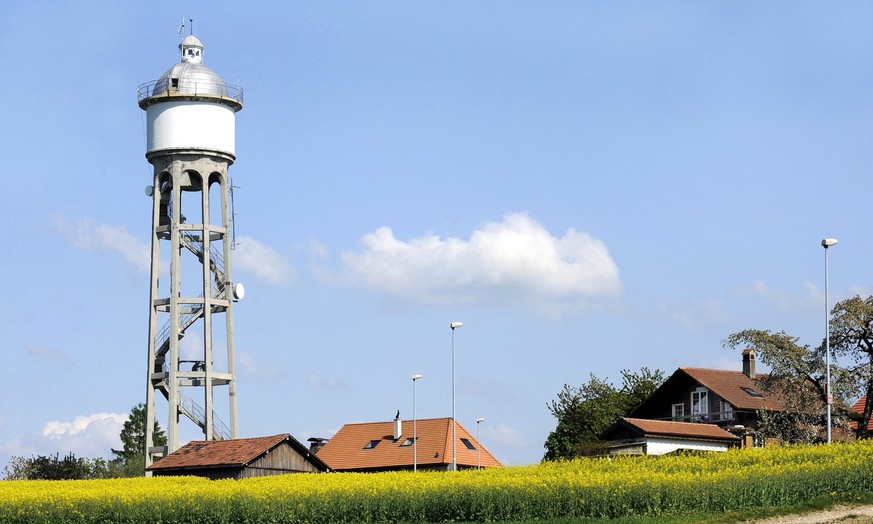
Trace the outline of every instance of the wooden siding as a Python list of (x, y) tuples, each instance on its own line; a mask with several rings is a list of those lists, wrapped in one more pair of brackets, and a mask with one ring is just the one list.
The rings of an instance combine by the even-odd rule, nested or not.
[(253, 462), (243, 469), (241, 478), (245, 478), (284, 474), (295, 472), (319, 472), (316, 468), (302, 456), (292, 449), (290, 445), (286, 444), (279, 446)]

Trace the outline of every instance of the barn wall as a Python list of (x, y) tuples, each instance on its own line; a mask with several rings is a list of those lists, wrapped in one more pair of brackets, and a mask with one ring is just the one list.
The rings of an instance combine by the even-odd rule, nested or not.
[(283, 443), (262, 457), (254, 461), (242, 471), (241, 478), (257, 477), (298, 472), (318, 472), (318, 469), (292, 448), (290, 444)]

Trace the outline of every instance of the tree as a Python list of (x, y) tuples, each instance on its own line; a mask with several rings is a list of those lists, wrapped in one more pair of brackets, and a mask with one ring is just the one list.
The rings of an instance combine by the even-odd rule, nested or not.
[(642, 368), (638, 374), (622, 369), (622, 387), (618, 389), (606, 380), (602, 380), (591, 374), (588, 383), (576, 388), (565, 384), (557, 399), (550, 402), (547, 407), (552, 414), (558, 420), (556, 429), (550, 433), (544, 445), (546, 449), (544, 460), (553, 460), (578, 456), (583, 445), (600, 442), (600, 435), (620, 417), (628, 415), (654, 392), (664, 381), (664, 374), (659, 370), (651, 371), (647, 368)]
[[(146, 412), (144, 402), (132, 407), (129, 418), (124, 424), (120, 436), (123, 446), (121, 450), (111, 449), (114, 457), (111, 463), (114, 476), (140, 476), (144, 474), (145, 456), (146, 451), (145, 445)], [(167, 442), (166, 436), (157, 421), (154, 421), (154, 445), (159, 446), (165, 446)]]
[(852, 363), (845, 370), (851, 384), (845, 389), (857, 395), (866, 395), (866, 401), (862, 413), (855, 419), (858, 423), (856, 432), (858, 437), (869, 437), (867, 430), (873, 411), (873, 295), (864, 299), (857, 295), (837, 303), (831, 311), (831, 349), (834, 357), (843, 357)]
[[(780, 414), (766, 409), (759, 412), (759, 430), (760, 436), (778, 438), (786, 442), (812, 442), (820, 439), (824, 432), (825, 422), (823, 407), (827, 403), (825, 357), (825, 343), (814, 349), (807, 345), (801, 345), (798, 338), (789, 335), (782, 331), (775, 333), (768, 330), (751, 329), (732, 334), (724, 341), (723, 346), (733, 349), (754, 349), (757, 360), (770, 368), (769, 373), (759, 380), (759, 387), (768, 394), (782, 398), (783, 408)], [(845, 400), (851, 388), (849, 377), (846, 370), (836, 365), (831, 365), (832, 389), (835, 399)], [(845, 403), (837, 403), (835, 418), (836, 425), (842, 425), (848, 416)]]
[(76, 458), (72, 452), (60, 459), (58, 453), (53, 456), (39, 456), (28, 458), (16, 456), (11, 457), (8, 465), (4, 467), (4, 477), (8, 480), (77, 480), (101, 478), (109, 477), (109, 469), (105, 460), (100, 458), (93, 459), (85, 458)]

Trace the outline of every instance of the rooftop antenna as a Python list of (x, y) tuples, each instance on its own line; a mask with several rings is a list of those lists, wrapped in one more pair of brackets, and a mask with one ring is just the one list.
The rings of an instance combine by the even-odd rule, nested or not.
[(190, 29), (190, 33), (189, 34), (193, 36), (194, 19), (193, 18), (189, 18), (190, 26), (189, 31)]
[(182, 17), (181, 20), (180, 26), (177, 32), (179, 34), (183, 33), (182, 32), (185, 28), (184, 17)]

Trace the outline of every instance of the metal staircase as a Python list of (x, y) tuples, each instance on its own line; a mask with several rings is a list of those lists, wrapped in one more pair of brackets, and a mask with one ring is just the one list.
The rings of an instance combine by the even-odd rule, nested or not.
[[(213, 298), (231, 300), (226, 295), (226, 287), (224, 283), (224, 261), (221, 251), (210, 243), (209, 258), (209, 266), (214, 276), (211, 292)], [(170, 364), (167, 360), (170, 344), (171, 323), (169, 318), (159, 331), (155, 339), (155, 367), (152, 371), (156, 373), (169, 373)], [(205, 431), (206, 427), (206, 416), (204, 408), (180, 392), (178, 410)], [(180, 338), (184, 335), (185, 331), (203, 316), (203, 302), (182, 307), (179, 316), (179, 328)], [(182, 230), (180, 234), (180, 244), (189, 250), (202, 262), (204, 257), (203, 242), (197, 235), (190, 231)], [(231, 438), (231, 431), (213, 410), (212, 418), (213, 422), (213, 440), (226, 440)], [(155, 385), (165, 398), (169, 401), (169, 391), (166, 377)], [(213, 312), (220, 310), (223, 306), (212, 305)], [(198, 298), (204, 298), (201, 294)]]

